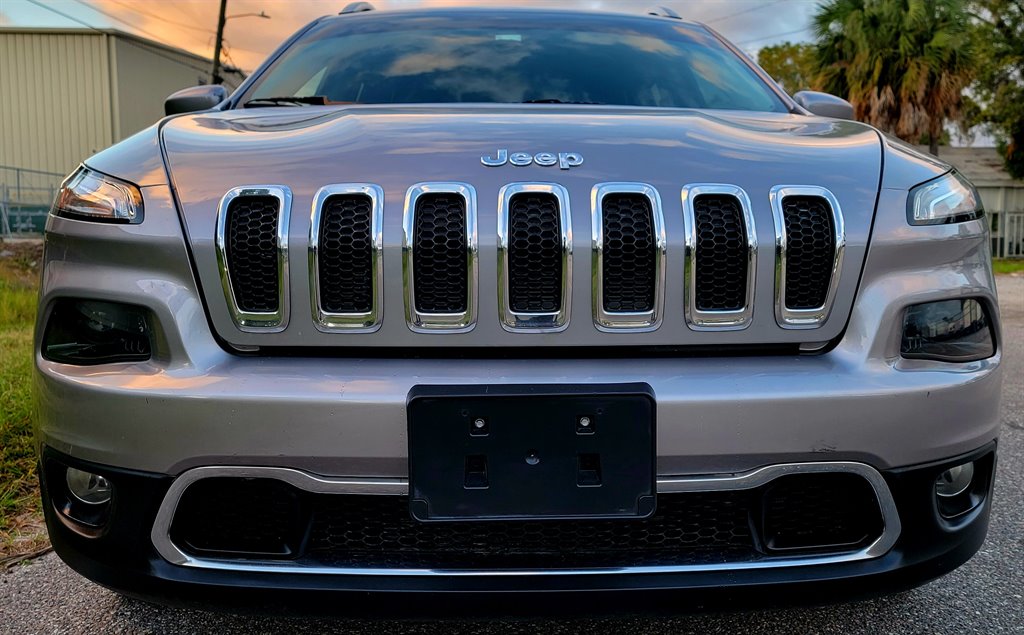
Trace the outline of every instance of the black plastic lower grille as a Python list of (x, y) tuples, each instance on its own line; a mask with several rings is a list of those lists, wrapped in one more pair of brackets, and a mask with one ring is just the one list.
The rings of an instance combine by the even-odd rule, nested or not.
[(748, 251), (744, 219), (739, 200), (735, 196), (720, 194), (701, 194), (694, 199), (694, 219), (696, 232), (695, 259), (695, 297), (696, 309), (704, 311), (739, 310), (746, 306), (747, 270)]
[(816, 196), (786, 196), (782, 202), (787, 244), (786, 249), (785, 307), (792, 309), (813, 309), (824, 305), (828, 295), (835, 255), (835, 234), (832, 210), (827, 200)]
[(279, 200), (271, 196), (240, 196), (231, 201), (226, 212), (226, 256), (232, 290), (236, 304), (240, 310), (250, 312), (276, 312), (279, 308), (279, 289), (277, 228), (279, 211)]
[(570, 568), (705, 564), (755, 561), (795, 552), (852, 551), (878, 537), (883, 529), (879, 507), (871, 487), (859, 476), (847, 474), (811, 474), (786, 476), (752, 490), (659, 494), (656, 513), (648, 519), (614, 520), (416, 522), (410, 516), (407, 496), (386, 496), (313, 494), (267, 479), (213, 479), (190, 486), (183, 495), (172, 526), (172, 538), (183, 550), (207, 557), (282, 559), (304, 564), (332, 567), (494, 569)]
[(765, 491), (763, 529), (765, 545), (769, 550), (780, 551), (805, 548), (809, 544), (817, 545), (821, 548), (846, 546), (860, 544), (878, 535), (883, 529), (873, 488), (861, 477), (848, 473), (820, 474), (813, 479), (794, 475), (782, 477), (774, 481)]
[(372, 202), (369, 196), (361, 194), (338, 194), (330, 197), (324, 202), (320, 219), (318, 255), (318, 270), (321, 309), (334, 313), (367, 313), (373, 309), (373, 275)]
[(415, 305), (418, 312), (430, 314), (461, 313), (467, 311), (468, 297), (468, 265), (466, 235), (466, 201), (461, 195), (448, 193), (428, 193), (420, 196), (416, 202), (414, 224), (413, 267), (414, 273)]
[(604, 197), (602, 208), (603, 251), (602, 255), (603, 307), (606, 312), (615, 313), (652, 311), (654, 307), (656, 276), (656, 239), (654, 233), (653, 211), (649, 199), (644, 195), (627, 193), (613, 193)]
[(552, 313), (561, 310), (563, 273), (560, 212), (557, 198), (553, 194), (541, 193), (514, 194), (509, 203), (508, 236), (508, 268), (509, 302), (511, 310), (522, 313)]

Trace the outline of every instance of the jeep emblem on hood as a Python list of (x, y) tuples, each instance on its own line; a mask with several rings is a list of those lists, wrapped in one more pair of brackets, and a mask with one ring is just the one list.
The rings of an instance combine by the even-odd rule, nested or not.
[(540, 166), (552, 166), (557, 165), (564, 170), (581, 165), (584, 161), (581, 154), (573, 152), (562, 152), (557, 154), (546, 152), (541, 152), (531, 156), (529, 153), (519, 152), (508, 153), (507, 149), (499, 149), (494, 157), (488, 156), (482, 156), (481, 161), (484, 166), (497, 167), (510, 163), (516, 166), (526, 166), (535, 163)]

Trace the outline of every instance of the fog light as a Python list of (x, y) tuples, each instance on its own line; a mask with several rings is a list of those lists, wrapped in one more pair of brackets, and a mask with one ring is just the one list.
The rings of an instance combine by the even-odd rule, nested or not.
[(108, 503), (112, 497), (112, 487), (107, 479), (102, 476), (73, 468), (68, 468), (66, 472), (66, 481), (68, 489), (72, 496), (83, 503), (91, 505), (98, 505)]
[(972, 298), (923, 303), (909, 307), (905, 314), (901, 353), (904, 358), (957, 362), (977, 361), (995, 355), (995, 346), (986, 309), (980, 301)]
[(86, 365), (131, 361), (145, 361), (151, 357), (151, 345), (148, 321), (148, 312), (143, 307), (104, 301), (61, 299), (54, 304), (43, 339), (42, 354), (46, 359), (67, 364)]
[(961, 465), (956, 466), (942, 473), (938, 478), (936, 482), (936, 494), (940, 497), (949, 498), (957, 496), (966, 491), (970, 486), (973, 479), (974, 471), (974, 465), (972, 461)]

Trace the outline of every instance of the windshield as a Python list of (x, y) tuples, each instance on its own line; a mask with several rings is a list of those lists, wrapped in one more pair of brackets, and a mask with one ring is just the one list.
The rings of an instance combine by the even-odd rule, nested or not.
[(249, 90), (243, 101), (255, 106), (348, 103), (398, 104), (425, 103), (582, 103), (650, 107), (723, 109), (786, 112), (785, 105), (747, 65), (707, 31), (699, 27), (663, 20), (614, 15), (494, 11), (490, 12), (357, 15), (326, 20), (296, 41)]

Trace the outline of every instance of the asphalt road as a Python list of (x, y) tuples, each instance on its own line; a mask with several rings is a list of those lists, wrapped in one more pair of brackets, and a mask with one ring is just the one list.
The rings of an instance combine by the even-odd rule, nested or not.
[(350, 621), (334, 619), (256, 618), (159, 607), (119, 596), (79, 577), (52, 554), (0, 574), (0, 633), (293, 633), (307, 631), (317, 633), (459, 632), (476, 633), (674, 633), (918, 633), (962, 635), (968, 633), (1024, 633), (1024, 467), (1024, 277), (1001, 277), (999, 281), (1004, 328), (1006, 381), (1002, 406), (1002, 428), (995, 505), (989, 536), (981, 551), (967, 564), (947, 576), (912, 591), (875, 600), (827, 607), (653, 618), (642, 616), (602, 619), (429, 622)]

